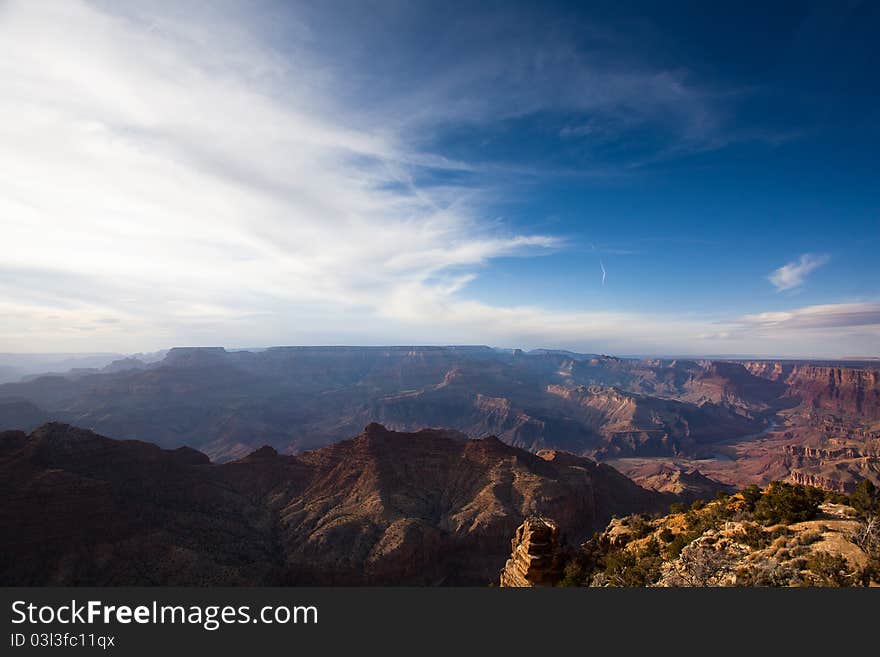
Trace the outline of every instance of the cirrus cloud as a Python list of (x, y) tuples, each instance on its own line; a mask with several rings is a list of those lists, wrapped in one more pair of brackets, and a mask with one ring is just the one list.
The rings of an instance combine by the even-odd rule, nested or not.
[(880, 326), (880, 303), (841, 303), (839, 304), (826, 304), (809, 306), (786, 311), (767, 312), (747, 315), (742, 318), (742, 322), (746, 325), (760, 328), (801, 329), (848, 328), (857, 327)]
[[(555, 107), (671, 124), (684, 142), (712, 142), (715, 131), (714, 101), (687, 84), (683, 73), (609, 71), (565, 50), (511, 64), (497, 53), (445, 72), (445, 76), (365, 108), (339, 100), (332, 70), (305, 46), (317, 41), (303, 24), (301, 41), (275, 53), (241, 17), (225, 15), (212, 2), (187, 15), (187, 3), (177, 3), (173, 20), (133, 5), (8, 0), (0, 4), (0, 201), (4, 256), (0, 268), (0, 344), (13, 351), (141, 351), (181, 344), (260, 345), (302, 343), (485, 343), (524, 346), (558, 346), (613, 353), (718, 353), (719, 348), (754, 353), (791, 349), (790, 328), (809, 321), (806, 315), (732, 321), (697, 314), (649, 313), (623, 309), (550, 308), (548, 300), (532, 297), (508, 306), (471, 299), (467, 287), (495, 258), (544, 256), (567, 246), (559, 236), (511, 228), (486, 210), (485, 190), (458, 176), (431, 176), (432, 171), (467, 175), (473, 167), (424, 150), (412, 136), (444, 121), (489, 121), (505, 108), (511, 117)], [(772, 274), (781, 290), (799, 286), (822, 257), (807, 255)], [(797, 344), (798, 354), (838, 348), (824, 340)], [(859, 343), (870, 346), (877, 332), (865, 319)], [(486, 81), (501, 77), (500, 94), (485, 94)]]
[[(560, 246), (558, 237), (509, 230), (501, 222), (484, 220), (479, 211), (479, 189), (413, 183), (412, 169), (461, 168), (458, 164), (416, 150), (385, 130), (353, 126), (359, 122), (327, 97), (317, 63), (298, 50), (291, 65), (226, 16), (209, 14), (168, 20), (131, 11), (112, 13), (88, 2), (12, 2), (0, 5), (0, 205), (5, 253), (0, 279), (6, 339), (35, 348), (37, 339), (78, 347), (70, 338), (84, 333), (124, 348), (133, 340), (185, 342), (203, 339), (202, 328), (256, 317), (275, 323), (292, 308), (346, 307), (379, 313), (400, 288), (423, 287), (426, 294), (453, 295), (467, 285), (477, 269), (496, 257), (542, 254)], [(326, 312), (329, 330), (337, 313)]]
[(767, 278), (779, 292), (801, 287), (809, 274), (830, 261), (830, 256), (826, 254), (818, 254), (804, 253), (797, 259), (773, 271)]

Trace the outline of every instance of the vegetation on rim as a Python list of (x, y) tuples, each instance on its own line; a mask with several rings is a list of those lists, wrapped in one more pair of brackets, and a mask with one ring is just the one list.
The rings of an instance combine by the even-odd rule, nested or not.
[(864, 586), (880, 584), (880, 491), (866, 479), (849, 495), (830, 493), (815, 488), (784, 482), (773, 482), (764, 490), (751, 485), (732, 496), (720, 494), (712, 501), (696, 501), (687, 509), (675, 503), (667, 516), (636, 515), (613, 519), (607, 528), (568, 556), (560, 586), (602, 586), (623, 587), (668, 586)]

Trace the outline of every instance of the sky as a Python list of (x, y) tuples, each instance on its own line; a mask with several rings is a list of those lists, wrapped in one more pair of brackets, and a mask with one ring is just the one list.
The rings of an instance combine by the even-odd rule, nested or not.
[(179, 345), (243, 347), (303, 344), (481, 344), (629, 355), (715, 355), (814, 358), (880, 357), (880, 75), (880, 4), (873, 2), (718, 3), (554, 2), (157, 2), (0, 0), (0, 352), (145, 352)]

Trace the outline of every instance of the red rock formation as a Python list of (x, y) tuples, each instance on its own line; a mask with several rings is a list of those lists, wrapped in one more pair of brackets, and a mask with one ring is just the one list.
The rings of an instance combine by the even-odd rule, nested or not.
[(803, 407), (817, 414), (827, 413), (841, 415), (857, 416), (861, 419), (869, 421), (880, 420), (880, 368), (839, 367), (816, 365), (805, 363), (776, 363), (759, 361), (745, 363), (745, 367), (753, 374), (777, 381), (783, 381), (787, 386), (786, 395), (800, 400)]
[(762, 422), (725, 402), (703, 401), (697, 404), (653, 397), (601, 386), (572, 386), (550, 385), (547, 391), (566, 402), (565, 412), (589, 427), (603, 438), (594, 453), (601, 458), (638, 455), (651, 456), (692, 453), (698, 445), (720, 441), (731, 437), (761, 431)]
[(844, 447), (833, 449), (827, 449), (797, 445), (787, 445), (783, 448), (785, 454), (795, 459), (799, 459), (802, 463), (808, 463), (816, 465), (821, 465), (829, 460), (842, 459), (849, 459), (860, 458), (864, 456), (856, 447)]
[(559, 527), (552, 519), (539, 517), (528, 517), (517, 529), (514, 537), (511, 541), (512, 552), (500, 574), (500, 587), (520, 587), (553, 586), (561, 579), (563, 562), (559, 540)]
[(789, 477), (790, 481), (797, 484), (805, 485), (826, 490), (844, 493), (851, 492), (855, 489), (855, 483), (840, 480), (816, 474), (807, 473), (796, 470), (791, 470)]
[(735, 489), (734, 487), (712, 479), (702, 474), (698, 469), (663, 463), (650, 463), (631, 471), (627, 474), (641, 486), (660, 492), (669, 493), (679, 496), (684, 501), (691, 501), (699, 499), (708, 500), (715, 498), (719, 492), (732, 493)]
[(671, 499), (640, 488), (610, 467), (560, 452), (528, 453), (491, 438), (464, 441), (459, 434), (436, 430), (397, 434), (373, 423), (358, 437), (297, 456), (283, 456), (267, 446), (238, 461), (214, 466), (203, 454), (187, 448), (170, 451), (137, 441), (117, 441), (65, 425), (49, 424), (28, 435), (15, 431), (0, 434), (0, 577), (0, 584), (179, 585), (240, 584), (486, 584), (494, 580), (509, 554), (509, 539), (523, 519), (534, 514), (551, 514), (568, 540), (581, 542), (613, 515), (664, 508)]
[(853, 491), (860, 480), (867, 478), (876, 481), (880, 478), (880, 458), (873, 455), (865, 455), (857, 447), (847, 446), (832, 448), (823, 448), (798, 445), (786, 445), (783, 450), (786, 465), (790, 468), (789, 479), (794, 482), (839, 492), (848, 492)]

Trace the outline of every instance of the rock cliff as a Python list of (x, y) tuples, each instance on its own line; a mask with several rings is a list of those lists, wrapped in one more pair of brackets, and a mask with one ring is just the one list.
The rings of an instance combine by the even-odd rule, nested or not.
[(874, 481), (880, 478), (880, 458), (872, 454), (864, 454), (860, 449), (850, 446), (823, 448), (798, 445), (786, 445), (783, 451), (785, 464), (790, 469), (789, 478), (791, 482), (838, 492), (852, 492), (860, 481), (867, 478)]
[(528, 517), (517, 529), (511, 544), (512, 552), (500, 574), (500, 586), (505, 587), (527, 587), (553, 585), (559, 581), (562, 573), (562, 559), (560, 549), (559, 527), (552, 519), (538, 517)]
[(799, 399), (802, 406), (813, 413), (858, 416), (861, 420), (880, 421), (880, 369), (869, 367), (840, 367), (800, 363), (786, 363), (758, 361), (745, 363), (746, 369), (753, 375), (786, 383), (786, 396)]

